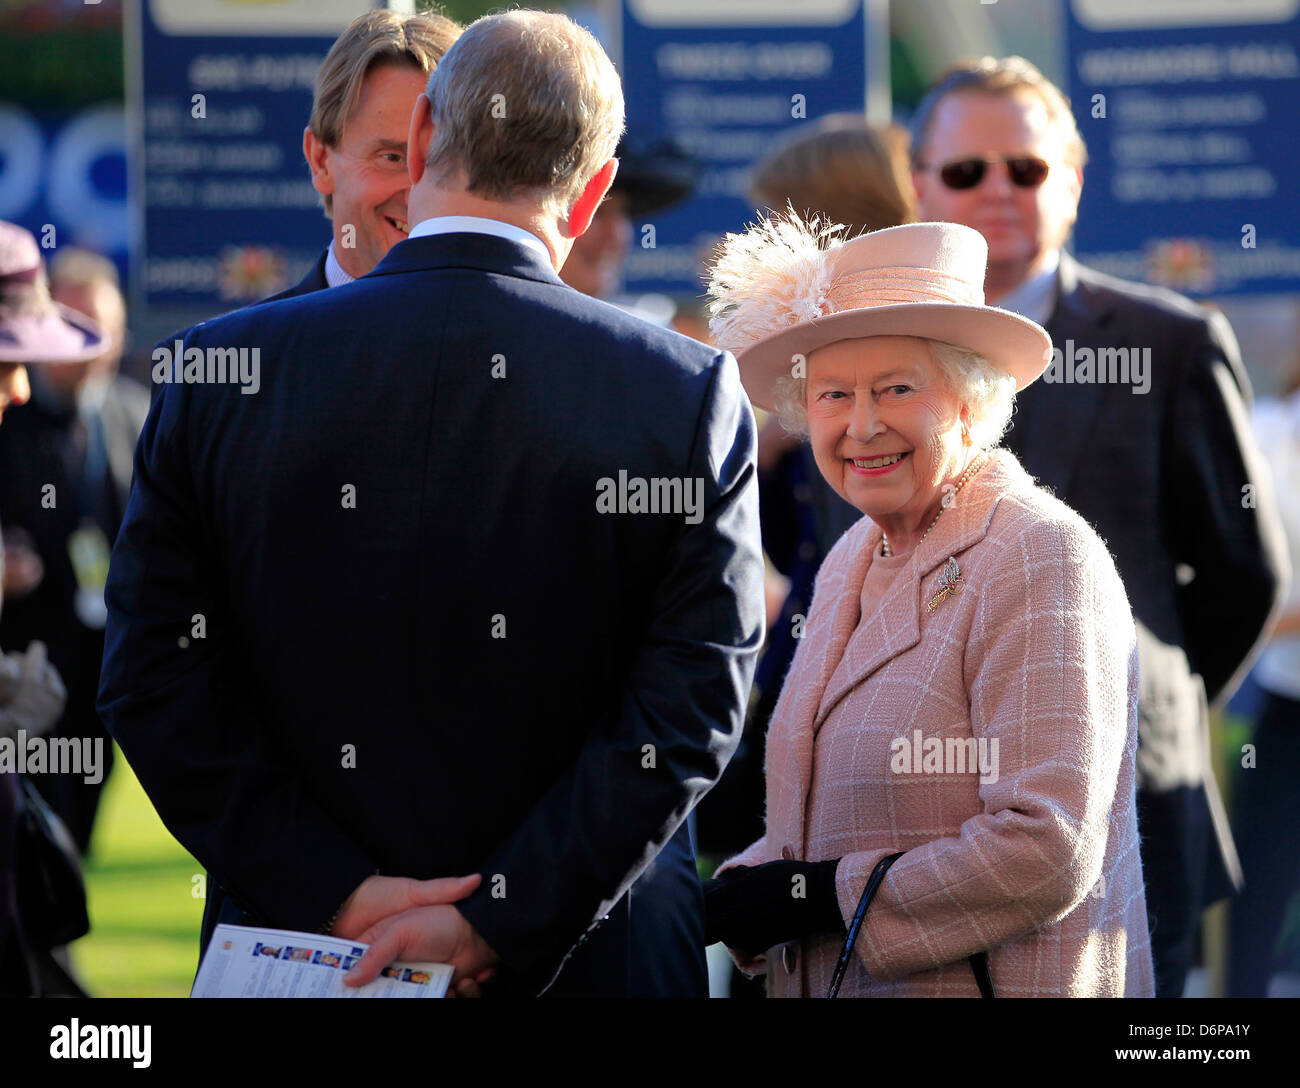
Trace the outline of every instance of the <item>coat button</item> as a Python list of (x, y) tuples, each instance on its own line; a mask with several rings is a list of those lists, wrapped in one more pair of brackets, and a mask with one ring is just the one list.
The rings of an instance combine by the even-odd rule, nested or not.
[(790, 861), (795, 859), (795, 853), (790, 845), (786, 844), (781, 848), (781, 858), (786, 861)]
[(782, 951), (782, 962), (787, 974), (794, 974), (797, 964), (797, 948), (796, 944), (792, 942), (783, 946)]

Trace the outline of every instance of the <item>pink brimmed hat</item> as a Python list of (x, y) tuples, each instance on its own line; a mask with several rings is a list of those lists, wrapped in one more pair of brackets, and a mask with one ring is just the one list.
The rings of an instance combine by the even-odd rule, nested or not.
[(795, 368), (813, 350), (842, 340), (889, 335), (923, 337), (971, 350), (1014, 377), (1020, 391), (1039, 377), (1051, 361), (1051, 339), (1040, 325), (1015, 313), (983, 304), (987, 243), (976, 230), (952, 223), (919, 223), (894, 227), (843, 240), (843, 228), (818, 219), (805, 221), (792, 214), (766, 218), (741, 235), (727, 235), (713, 268), (709, 285), (712, 334), (717, 345), (736, 353), (745, 389), (756, 406), (772, 411), (776, 380), (799, 372)]
[(51, 299), (42, 258), (35, 239), (30, 232), (12, 223), (0, 221), (0, 364), (69, 363), (89, 361), (105, 351), (105, 337), (93, 321)]

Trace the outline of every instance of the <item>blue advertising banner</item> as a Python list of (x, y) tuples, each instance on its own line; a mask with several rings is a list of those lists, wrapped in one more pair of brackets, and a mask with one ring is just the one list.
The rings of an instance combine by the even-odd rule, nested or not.
[(35, 235), (48, 260), (62, 247), (77, 246), (93, 249), (112, 259), (125, 282), (131, 238), (127, 183), (127, 128), (122, 92), (123, 11), (120, 0), (72, 4), (48, 0), (27, 0), (23, 3), (0, 3), (0, 218), (23, 226)]
[(0, 219), (15, 222), (31, 231), (46, 251), (47, 260), (58, 246), (73, 245), (91, 248), (113, 259), (124, 280), (130, 239), (126, 176), (126, 145), (124, 112), (120, 102), (105, 102), (71, 113), (32, 112), (7, 103), (0, 103)]
[(623, 79), (630, 135), (646, 142), (670, 136), (702, 166), (693, 197), (636, 228), (625, 271), (629, 291), (699, 296), (701, 264), (722, 233), (741, 230), (756, 214), (746, 190), (750, 169), (785, 133), (831, 112), (865, 110), (867, 76), (867, 19), (862, 0), (663, 0), (620, 0), (620, 71)]
[(280, 0), (274, 4), (203, 0), (135, 0), (127, 48), (138, 122), (134, 181), (142, 220), (136, 272), (138, 298), (148, 305), (225, 310), (266, 296), (300, 277), (328, 243), (330, 230), (302, 157), (302, 134), (310, 113), (313, 85), (319, 66), (340, 31), (365, 9), (384, 5), (357, 0)]
[(1295, 139), (1300, 123), (1300, 0), (1068, 0), (1069, 95), (1090, 153), (1073, 248), (1081, 260), (1112, 274), (1166, 285), (1193, 295), (1300, 291), (1300, 147)]

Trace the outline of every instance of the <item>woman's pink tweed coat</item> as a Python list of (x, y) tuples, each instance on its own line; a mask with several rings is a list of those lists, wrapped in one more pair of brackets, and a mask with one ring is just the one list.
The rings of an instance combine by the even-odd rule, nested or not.
[[(872, 868), (887, 853), (906, 851), (886, 875), (862, 929), (840, 996), (979, 996), (967, 955), (986, 948), (998, 997), (1152, 996), (1153, 980), (1135, 806), (1138, 674), (1135, 629), (1124, 589), (1105, 545), (1077, 514), (1033, 483), (1011, 453), (999, 449), (957, 495), (869, 617), (860, 617), (859, 594), (882, 532), (866, 518), (839, 540), (820, 570), (806, 628), (773, 717), (767, 743), (767, 834), (726, 866), (786, 859), (839, 859), (836, 890), (846, 925)], [(843, 936), (827, 934), (774, 949), (744, 969), (766, 969), (774, 996), (823, 996), (829, 984)], [(921, 741), (953, 738), (948, 766), (902, 764), (902, 741), (911, 753), (919, 729)], [(961, 565), (965, 588), (926, 613), (949, 555)], [(997, 773), (966, 771), (953, 759), (983, 741)]]

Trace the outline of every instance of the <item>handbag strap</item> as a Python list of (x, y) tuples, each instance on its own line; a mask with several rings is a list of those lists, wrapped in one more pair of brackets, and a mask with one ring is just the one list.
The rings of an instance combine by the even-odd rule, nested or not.
[(829, 1000), (837, 997), (844, 975), (852, 957), (853, 949), (867, 910), (885, 874), (895, 861), (902, 856), (902, 851), (881, 858), (872, 871), (861, 895), (849, 927), (845, 941), (835, 968), (827, 995)]
[(969, 960), (982, 998), (991, 999), (995, 997), (988, 961), (988, 955), (986, 951), (982, 950), (971, 955)]
[[(834, 971), (827, 995), (828, 999), (836, 998), (851, 959), (854, 947), (868, 908), (886, 872), (904, 853), (898, 852), (881, 858), (873, 869), (863, 890), (848, 929), (847, 935)], [(968, 957), (981, 997), (990, 999), (995, 996), (989, 968), (987, 952), (982, 950)]]

